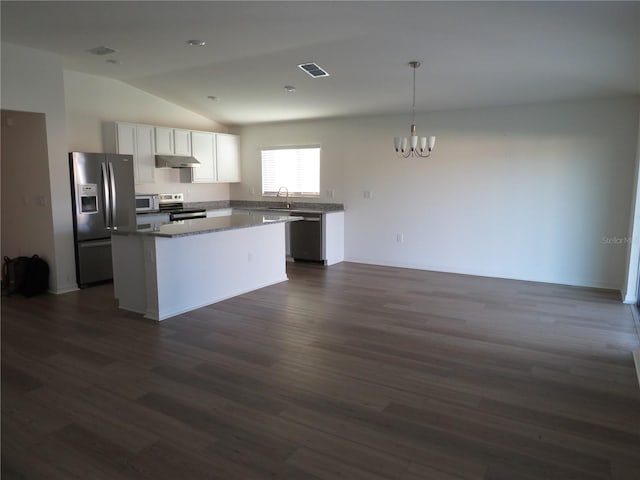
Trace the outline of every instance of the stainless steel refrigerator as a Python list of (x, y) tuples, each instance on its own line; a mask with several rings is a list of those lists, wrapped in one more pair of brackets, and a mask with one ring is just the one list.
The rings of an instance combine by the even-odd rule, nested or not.
[(72, 194), (72, 203), (76, 267), (76, 277), (79, 287), (84, 287), (90, 284), (112, 279), (111, 238), (111, 231), (120, 228), (135, 228), (136, 223), (133, 157), (129, 155), (71, 152), (69, 156)]

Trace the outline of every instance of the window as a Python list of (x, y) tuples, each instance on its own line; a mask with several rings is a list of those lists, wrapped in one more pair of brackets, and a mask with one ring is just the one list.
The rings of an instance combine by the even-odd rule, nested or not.
[(262, 165), (262, 194), (266, 196), (275, 196), (281, 187), (287, 187), (290, 196), (320, 196), (320, 146), (305, 147), (281, 148), (265, 149), (261, 151)]

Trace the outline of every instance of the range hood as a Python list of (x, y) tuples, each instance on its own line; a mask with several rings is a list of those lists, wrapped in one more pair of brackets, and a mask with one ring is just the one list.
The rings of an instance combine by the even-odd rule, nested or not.
[(168, 167), (173, 168), (194, 167), (198, 167), (201, 165), (198, 160), (191, 156), (160, 155), (155, 155), (156, 165), (157, 168), (164, 168)]

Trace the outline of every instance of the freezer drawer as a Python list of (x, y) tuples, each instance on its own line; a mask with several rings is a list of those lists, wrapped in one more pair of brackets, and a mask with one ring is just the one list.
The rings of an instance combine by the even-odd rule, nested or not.
[(89, 284), (113, 279), (111, 248), (111, 239), (102, 239), (102, 240), (79, 242), (76, 245), (76, 268), (77, 282), (79, 287), (83, 287)]

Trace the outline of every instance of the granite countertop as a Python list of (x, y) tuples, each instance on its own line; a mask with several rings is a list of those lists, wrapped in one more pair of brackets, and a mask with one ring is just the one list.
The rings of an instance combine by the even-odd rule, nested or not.
[(175, 221), (170, 223), (159, 223), (140, 225), (136, 230), (128, 229), (113, 230), (112, 233), (118, 235), (137, 235), (163, 237), (170, 238), (194, 235), (259, 226), (263, 225), (301, 220), (303, 218), (294, 216), (273, 214), (242, 214), (235, 215)]
[[(223, 201), (197, 202), (185, 203), (185, 207), (192, 208), (202, 208), (206, 210), (233, 208), (247, 210), (267, 210), (275, 208), (281, 208), (285, 207), (285, 201), (263, 201), (225, 200)], [(292, 206), (288, 211), (300, 211), (328, 213), (333, 212), (344, 211), (344, 205), (335, 203), (292, 202)]]

